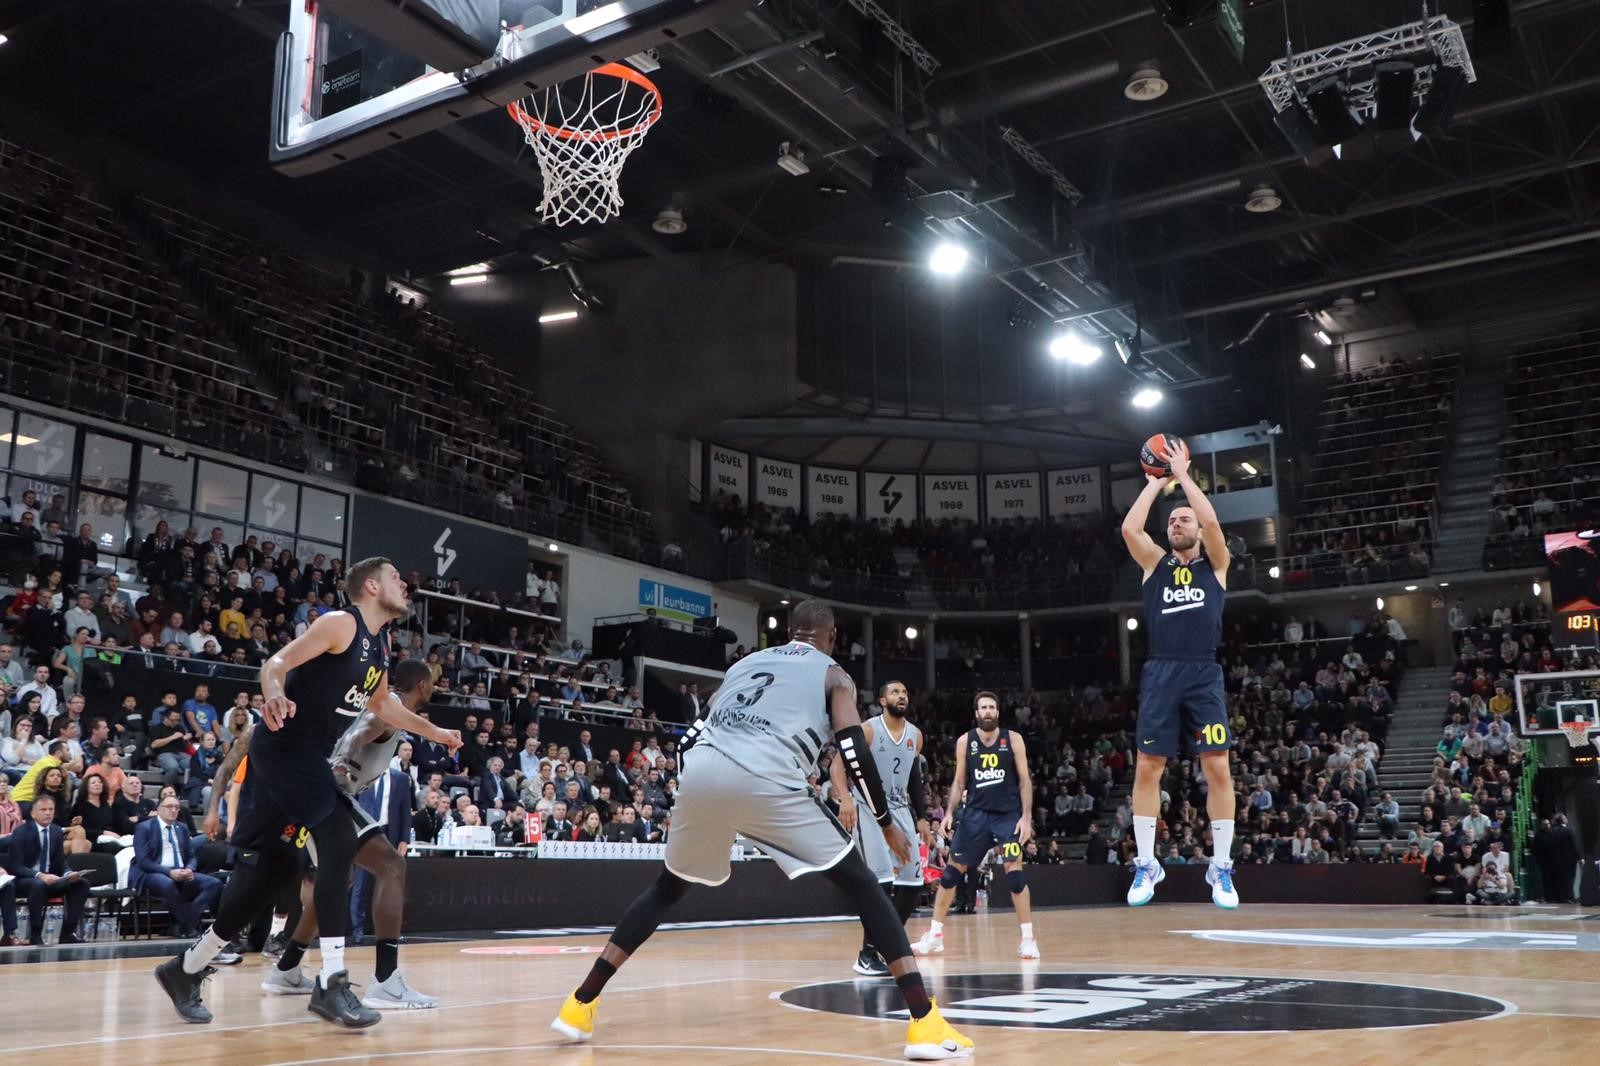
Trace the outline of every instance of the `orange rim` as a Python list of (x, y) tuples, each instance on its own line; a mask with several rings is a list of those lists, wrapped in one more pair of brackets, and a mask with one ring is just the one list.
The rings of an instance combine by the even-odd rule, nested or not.
[(651, 80), (641, 73), (621, 63), (610, 63), (594, 69), (590, 74), (603, 74), (631, 83), (653, 94), (655, 98), (654, 106), (647, 119), (626, 128), (615, 130), (581, 130), (549, 125), (528, 113), (521, 100), (506, 105), (509, 115), (528, 133), (544, 132), (554, 137), (565, 140), (607, 141), (630, 135), (641, 129), (646, 129), (655, 123), (662, 114), (663, 104), (661, 93)]

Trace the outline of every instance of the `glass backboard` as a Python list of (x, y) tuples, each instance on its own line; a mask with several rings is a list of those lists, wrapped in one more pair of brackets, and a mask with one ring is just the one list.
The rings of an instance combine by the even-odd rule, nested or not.
[(436, 70), (312, 0), (291, 0), (289, 26), (278, 45), (270, 159), (279, 170), (295, 175), (323, 170), (475, 114), (499, 108), (544, 87), (662, 45), (683, 34), (710, 26), (757, 4), (754, 0), (499, 0), (502, 33), (494, 56), (464, 71)]

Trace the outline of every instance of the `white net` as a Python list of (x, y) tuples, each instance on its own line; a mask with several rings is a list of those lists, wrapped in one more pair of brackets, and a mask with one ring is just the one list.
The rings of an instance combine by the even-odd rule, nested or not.
[(662, 112), (661, 96), (651, 81), (631, 68), (610, 63), (586, 74), (580, 85), (575, 81), (547, 88), (508, 106), (508, 111), (520, 125), (541, 169), (544, 185), (540, 208), (543, 221), (558, 225), (608, 222), (624, 206), (619, 181), (627, 157), (637, 148)]
[[(1588, 735), (1593, 727), (1593, 723), (1585, 721), (1562, 722), (1560, 727), (1570, 746), (1574, 749), (1582, 749), (1589, 741)], [(1600, 737), (1595, 737), (1596, 748), (1600, 748)]]

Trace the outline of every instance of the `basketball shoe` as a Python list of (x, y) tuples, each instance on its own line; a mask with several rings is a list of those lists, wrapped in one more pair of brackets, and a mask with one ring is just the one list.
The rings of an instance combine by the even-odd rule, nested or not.
[(863, 948), (852, 968), (854, 972), (865, 977), (882, 977), (889, 976), (891, 972), (887, 965), (876, 950)]
[(917, 941), (912, 944), (913, 951), (918, 955), (940, 954), (944, 953), (944, 942), (942, 930), (936, 934), (930, 929)]
[(438, 1007), (439, 1002), (436, 998), (420, 993), (409, 985), (398, 969), (382, 982), (373, 981), (362, 999), (363, 1005), (380, 1010), (403, 1010), (430, 1009)]
[(1143, 906), (1153, 898), (1155, 888), (1165, 877), (1164, 869), (1156, 861), (1142, 862), (1136, 860), (1134, 866), (1134, 878), (1127, 894), (1127, 903), (1131, 906)]
[(1236, 909), (1240, 901), (1233, 882), (1233, 867), (1231, 862), (1225, 865), (1213, 861), (1207, 868), (1206, 880), (1212, 887), (1212, 896), (1214, 904), (1223, 909)]
[(599, 997), (587, 1003), (578, 1002), (575, 992), (569, 995), (563, 1005), (557, 1018), (551, 1024), (551, 1028), (571, 1041), (582, 1042), (592, 1039)]
[(908, 1059), (920, 1061), (935, 1061), (970, 1057), (973, 1053), (974, 1043), (946, 1022), (939, 1012), (935, 1001), (930, 1012), (920, 1019), (912, 1019), (908, 1026), (904, 1055)]
[(1040, 950), (1035, 938), (1029, 937), (1021, 939), (1018, 950), (1018, 958), (1025, 960), (1037, 960), (1041, 958)]
[(197, 974), (188, 974), (184, 968), (184, 955), (180, 954), (156, 967), (155, 975), (181, 1018), (189, 1023), (206, 1024), (212, 1021), (213, 1016), (203, 1003), (201, 992), (204, 981), (217, 972), (215, 967), (207, 966)]
[(333, 975), (325, 985), (320, 976), (316, 978), (308, 1007), (309, 1011), (336, 1025), (348, 1028), (365, 1028), (378, 1023), (382, 1019), (379, 1012), (361, 1004), (351, 987), (347, 972), (341, 970)]
[(286, 996), (297, 995), (311, 995), (314, 985), (313, 980), (307, 977), (299, 966), (287, 971), (281, 970), (276, 966), (272, 966), (261, 984), (262, 991), (269, 994)]

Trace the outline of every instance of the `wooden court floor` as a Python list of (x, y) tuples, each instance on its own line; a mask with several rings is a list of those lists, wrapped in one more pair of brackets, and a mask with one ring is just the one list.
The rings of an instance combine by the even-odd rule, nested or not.
[[(1410, 1063), (1447, 1050), (1489, 1062), (1570, 1063), (1593, 1060), (1600, 1033), (1600, 914), (1550, 910), (1484, 918), (1460, 908), (1245, 906), (1236, 912), (1160, 903), (1146, 908), (1062, 909), (1035, 916), (1044, 960), (1023, 965), (1014, 957), (1016, 925), (1010, 913), (953, 918), (946, 931), (947, 953), (922, 965), (946, 1008), (1015, 1021), (1002, 1025), (958, 1023), (977, 1043), (977, 1061), (1012, 1064), (1191, 1062), (1210, 1054), (1253, 1063), (1336, 1060), (1342, 1065)], [(603, 999), (593, 1044), (565, 1049), (546, 1025), (568, 991), (588, 968), (601, 935), (407, 943), (401, 961), (413, 985), (443, 999), (441, 1010), (395, 1015), (364, 1032), (339, 1031), (307, 1014), (304, 1000), (262, 996), (257, 987), (267, 962), (254, 954), (211, 979), (206, 998), (217, 1018), (209, 1027), (180, 1023), (150, 975), (156, 958), (0, 965), (0, 1000), (10, 1007), (5, 1046), (14, 1061), (199, 1064), (477, 1062), (504, 1052), (555, 1065), (900, 1062), (903, 1021), (803, 1008), (776, 998), (783, 993), (851, 1004), (894, 998), (851, 974), (859, 926), (819, 923), (661, 932), (615, 979)], [(1230, 1031), (1234, 1021), (1257, 1028), (1266, 1002), (1288, 1031)], [(350, 950), (351, 974), (360, 982), (371, 977), (372, 949)], [(1472, 994), (1477, 1013), (1440, 991)], [(1261, 937), (1266, 943), (1201, 939), (1196, 930), (1212, 937)]]

